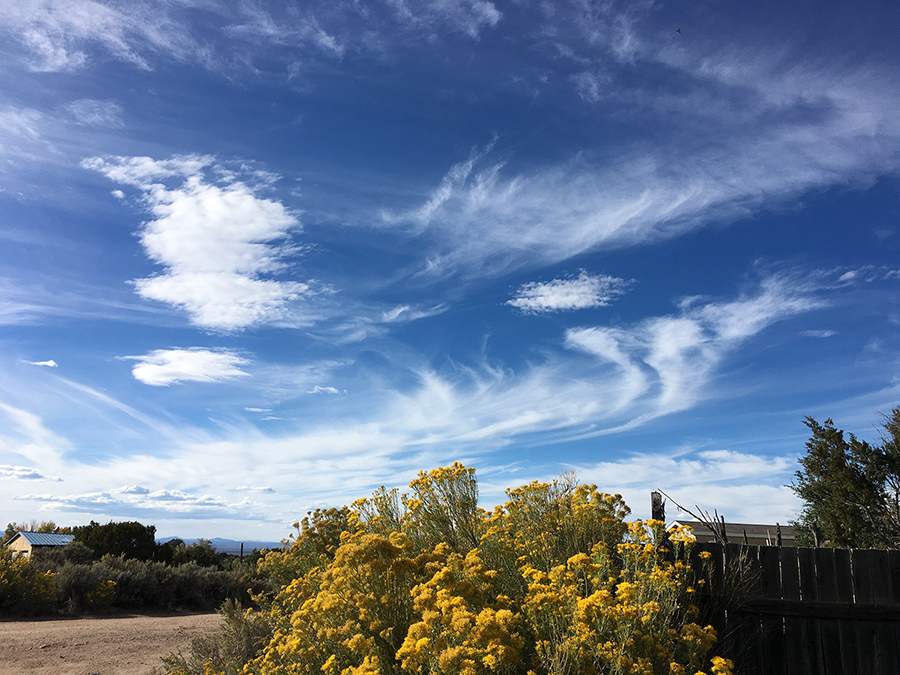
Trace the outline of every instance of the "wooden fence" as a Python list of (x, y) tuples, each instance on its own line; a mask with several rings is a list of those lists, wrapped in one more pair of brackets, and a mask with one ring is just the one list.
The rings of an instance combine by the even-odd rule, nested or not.
[[(900, 675), (900, 551), (698, 544), (693, 552), (694, 569), (709, 576), (704, 593), (705, 618), (719, 631), (721, 651), (735, 662), (737, 674)], [(705, 563), (699, 555), (704, 550), (712, 554)]]

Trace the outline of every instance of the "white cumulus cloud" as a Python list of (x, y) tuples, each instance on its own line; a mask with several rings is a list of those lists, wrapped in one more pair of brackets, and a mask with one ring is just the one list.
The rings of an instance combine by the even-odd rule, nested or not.
[(157, 350), (143, 356), (122, 357), (139, 362), (132, 369), (133, 376), (143, 383), (154, 386), (166, 386), (171, 384), (190, 381), (201, 382), (215, 382), (249, 375), (239, 367), (248, 363), (246, 359), (226, 350), (218, 351), (194, 348), (196, 349), (179, 349)]
[(549, 282), (533, 282), (521, 285), (514, 298), (505, 303), (528, 313), (540, 313), (575, 310), (607, 306), (616, 298), (624, 293), (628, 284), (627, 280), (607, 275), (592, 275), (582, 270), (578, 277), (555, 279)]
[(142, 495), (149, 494), (150, 490), (142, 486), (138, 485), (128, 486), (122, 488), (118, 490), (119, 493), (124, 494), (129, 494)]
[[(111, 179), (143, 190), (145, 206), (154, 217), (142, 227), (140, 238), (148, 256), (164, 268), (162, 274), (134, 281), (140, 296), (185, 309), (194, 325), (213, 330), (236, 330), (270, 322), (283, 317), (290, 302), (310, 293), (309, 285), (298, 281), (274, 279), (270, 276), (284, 269), (283, 257), (292, 250), (285, 241), (291, 232), (300, 228), (298, 219), (280, 202), (258, 196), (254, 186), (236, 179), (233, 172), (221, 172), (217, 184), (202, 173), (214, 162), (212, 157), (191, 155), (158, 161), (145, 157), (90, 158), (82, 163), (83, 167), (99, 171)], [(270, 182), (273, 177), (254, 172), (248, 180)]]

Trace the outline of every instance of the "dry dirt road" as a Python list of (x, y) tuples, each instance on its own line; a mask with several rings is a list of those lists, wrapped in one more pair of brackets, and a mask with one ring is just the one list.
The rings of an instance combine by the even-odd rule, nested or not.
[(0, 621), (0, 674), (83, 675), (148, 675), (153, 667), (162, 667), (160, 658), (180, 649), (187, 655), (192, 637), (200, 633), (215, 631), (222, 617), (215, 613), (205, 614), (166, 614), (142, 615), (124, 614), (100, 617), (55, 619), (24, 621)]

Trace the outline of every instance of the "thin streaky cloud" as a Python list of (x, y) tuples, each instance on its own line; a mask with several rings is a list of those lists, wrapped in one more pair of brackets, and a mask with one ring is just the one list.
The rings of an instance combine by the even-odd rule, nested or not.
[[(650, 244), (675, 237), (712, 222), (726, 223), (770, 207), (787, 206), (791, 199), (816, 188), (853, 181), (869, 184), (880, 174), (895, 172), (900, 166), (900, 125), (894, 112), (900, 99), (900, 85), (884, 68), (864, 71), (859, 78), (845, 77), (817, 65), (797, 63), (790, 73), (791, 86), (782, 84), (782, 69), (762, 61), (746, 66), (743, 78), (726, 66), (709, 72), (707, 61), (670, 63), (698, 81), (697, 104), (678, 111), (659, 111), (692, 126), (713, 97), (727, 102), (739, 87), (752, 102), (754, 120), (766, 120), (766, 124), (707, 125), (703, 145), (693, 142), (694, 137), (675, 133), (648, 150), (645, 146), (622, 147), (616, 157), (597, 161), (585, 152), (565, 163), (521, 170), (512, 159), (494, 159), (490, 148), (453, 167), (423, 206), (407, 215), (409, 226), (428, 229), (436, 239), (423, 270), (430, 274), (502, 272), (520, 267), (554, 264), (588, 252)], [(823, 97), (812, 104), (821, 114), (803, 117), (785, 115), (785, 108), (801, 110), (811, 102), (794, 92), (809, 90), (814, 84)], [(703, 80), (715, 81), (715, 86), (702, 87)]]
[[(66, 378), (57, 376), (58, 381), (74, 391), (87, 395), (88, 399), (97, 401), (105, 408), (110, 408), (118, 411), (157, 433), (160, 437), (169, 439), (178, 437), (188, 432), (188, 430), (178, 429), (172, 425), (148, 414), (142, 412), (110, 395), (82, 383)], [(86, 404), (85, 398), (81, 397), (78, 402)]]
[(57, 369), (58, 365), (54, 360), (50, 360), (42, 361), (25, 361), (30, 365), (48, 367)]
[(248, 486), (244, 485), (233, 489), (236, 491), (255, 492), (257, 493), (272, 494), (276, 492), (276, 490), (270, 487), (266, 486)]
[(183, 59), (199, 55), (193, 40), (179, 24), (171, 19), (163, 7), (150, 3), (136, 2), (126, 11), (91, 0), (52, 0), (45, 2), (35, 0), (5, 1), (1, 24), (30, 50), (32, 57), (30, 64), (32, 70), (43, 72), (75, 71), (88, 65), (98, 45), (106, 53), (143, 70), (151, 70), (150, 56), (160, 50), (176, 58)]
[(305, 393), (310, 394), (336, 394), (340, 393), (339, 390), (334, 387), (330, 386), (326, 386), (316, 385), (310, 390)]
[(0, 401), (0, 413), (4, 418), (4, 424), (0, 431), (0, 450), (19, 455), (35, 465), (42, 472), (49, 470), (55, 473), (61, 473), (63, 455), (72, 449), (70, 442), (47, 427), (41, 417), (35, 414)]

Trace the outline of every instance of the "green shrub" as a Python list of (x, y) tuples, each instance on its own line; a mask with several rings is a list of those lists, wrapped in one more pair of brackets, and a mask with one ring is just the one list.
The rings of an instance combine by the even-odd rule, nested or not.
[(96, 557), (92, 549), (77, 541), (72, 541), (68, 545), (39, 548), (32, 553), (31, 559), (32, 565), (43, 571), (57, 572), (67, 563), (82, 565), (89, 565), (93, 563)]
[(163, 658), (164, 666), (162, 670), (154, 670), (155, 675), (205, 675), (208, 671), (207, 664), (211, 665), (216, 671), (232, 675), (239, 673), (244, 663), (253, 659), (271, 639), (272, 632), (263, 614), (243, 607), (239, 601), (227, 600), (219, 610), (223, 620), (218, 632), (194, 637), (191, 643), (189, 658), (185, 658), (180, 652)]

